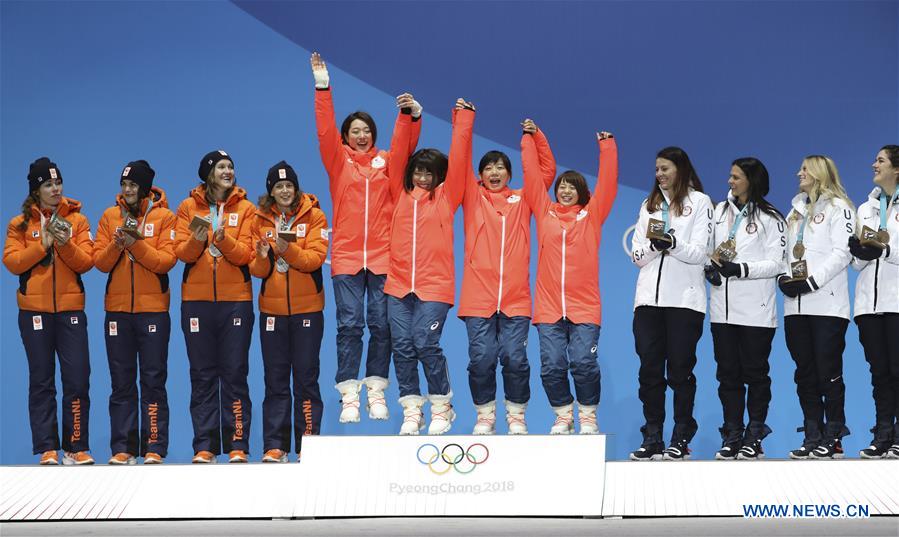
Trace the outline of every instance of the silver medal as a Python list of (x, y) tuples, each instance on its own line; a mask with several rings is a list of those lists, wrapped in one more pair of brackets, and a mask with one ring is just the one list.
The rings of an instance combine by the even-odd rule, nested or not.
[(214, 257), (221, 257), (222, 255), (221, 251), (213, 244), (210, 244), (208, 249), (210, 254)]
[(278, 258), (276, 262), (276, 269), (281, 273), (286, 273), (289, 269), (290, 267), (288, 263), (282, 258)]

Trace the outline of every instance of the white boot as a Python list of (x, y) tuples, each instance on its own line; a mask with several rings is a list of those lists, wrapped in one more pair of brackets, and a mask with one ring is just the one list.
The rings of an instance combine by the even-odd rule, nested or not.
[(404, 420), (399, 433), (401, 435), (418, 435), (420, 430), (424, 427), (424, 419), (422, 411), (422, 407), (427, 399), (419, 395), (409, 395), (400, 398), (399, 401), (403, 409)]
[(477, 413), (477, 420), (472, 433), (474, 435), (490, 435), (495, 434), (496, 412), (495, 400), (481, 405), (475, 405)]
[(513, 435), (524, 435), (528, 434), (525, 418), (525, 414), (527, 403), (520, 404), (511, 402), (507, 400), (505, 401), (506, 415), (506, 419), (508, 426), (508, 434)]
[(361, 387), (360, 381), (354, 379), (350, 379), (337, 384), (335, 388), (340, 392), (342, 408), (339, 419), (340, 423), (355, 423), (360, 421), (360, 417), (359, 406), (360, 408), (359, 394)]
[(449, 432), (452, 422), (455, 418), (455, 413), (451, 404), (452, 392), (446, 395), (429, 395), (431, 406), (431, 421), (428, 430), (428, 434), (433, 435), (440, 435)]
[(578, 404), (578, 418), (580, 425), (580, 434), (585, 435), (594, 435), (599, 433), (599, 431), (596, 416), (597, 405), (582, 405)]
[(573, 420), (573, 403), (558, 407), (552, 407), (554, 412), (556, 415), (556, 419), (550, 431), (550, 434), (555, 435), (567, 435), (572, 433), (574, 429)]
[(386, 420), (390, 417), (384, 393), (387, 388), (389, 383), (387, 379), (380, 377), (366, 377), (363, 382), (367, 388), (367, 406), (369, 414), (369, 418), (375, 420)]

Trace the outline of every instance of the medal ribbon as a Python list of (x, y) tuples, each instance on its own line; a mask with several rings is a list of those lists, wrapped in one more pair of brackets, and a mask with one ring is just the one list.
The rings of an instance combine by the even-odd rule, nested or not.
[(747, 202), (741, 211), (737, 216), (733, 224), (729, 233), (728, 240), (734, 240), (738, 229), (741, 222), (749, 212), (749, 203)]
[(799, 230), (797, 238), (797, 244), (803, 244), (803, 240), (805, 231), (809, 220), (808, 215), (812, 208), (807, 203), (806, 209), (806, 213), (803, 217), (803, 221), (802, 225)]
[(879, 230), (885, 230), (887, 227), (888, 212), (889, 210), (895, 202), (899, 193), (899, 188), (896, 188), (888, 203), (886, 193), (882, 190), (879, 200), (880, 202), (880, 225)]
[(662, 212), (662, 216), (664, 224), (664, 232), (667, 233), (669, 228), (669, 203), (665, 200), (663, 195), (662, 206), (661, 204)]

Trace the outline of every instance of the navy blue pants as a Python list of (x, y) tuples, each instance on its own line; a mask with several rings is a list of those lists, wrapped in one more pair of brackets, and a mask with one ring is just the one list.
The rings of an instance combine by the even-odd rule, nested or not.
[(640, 359), (639, 380), (639, 397), (643, 405), (643, 411), (646, 424), (642, 429), (645, 441), (661, 442), (665, 415), (666, 386), (670, 386), (673, 392), (674, 426), (671, 442), (682, 440), (690, 442), (699, 426), (693, 416), (696, 388), (696, 378), (693, 371), (697, 361), (696, 347), (703, 330), (704, 314), (691, 309), (666, 307), (642, 306), (634, 310), (633, 329), (636, 351)]
[[(171, 329), (169, 312), (140, 313), (107, 312), (105, 320), (105, 338), (112, 388), (109, 400), (109, 409), (111, 426), (110, 445), (112, 454), (123, 452), (138, 456), (151, 452), (166, 458), (168, 450), (169, 410), (166, 391), (168, 348)], [(139, 372), (140, 391), (137, 386)]]
[(859, 338), (864, 350), (871, 374), (872, 392), (875, 405), (876, 429), (891, 429), (895, 443), (899, 442), (899, 313), (888, 313), (879, 315), (862, 315), (855, 318), (859, 333)]
[[(388, 320), (387, 299), (383, 291), (386, 275), (376, 275), (365, 269), (354, 275), (337, 275), (332, 278), (337, 312), (337, 367), (336, 380), (338, 384), (344, 381), (358, 378), (362, 354), (362, 338), (364, 326), (368, 325), (369, 335), (366, 368), (366, 377), (381, 377), (387, 380), (389, 373), (391, 347), (390, 324)], [(367, 293), (367, 309), (365, 302)]]
[(598, 405), (600, 400), (601, 376), (597, 354), (600, 325), (585, 323), (573, 323), (565, 319), (552, 323), (540, 323), (536, 325), (539, 337), (541, 366), (541, 379), (551, 406), (556, 407), (570, 404), (575, 400), (571, 393), (568, 374), (570, 369), (578, 402), (583, 405)]
[(784, 318), (785, 337), (788, 349), (796, 365), (794, 379), (801, 408), (806, 422), (813, 422), (823, 426), (826, 422), (825, 435), (829, 438), (840, 438), (845, 435), (845, 387), (842, 374), (843, 354), (845, 347), (845, 336), (849, 320), (842, 318), (829, 316), (789, 315)]
[(320, 368), (319, 356), (323, 334), (323, 312), (318, 312), (280, 316), (261, 313), (259, 328), (264, 368), (265, 396), (263, 403), (263, 450), (279, 449), (289, 453), (291, 446), (291, 431), (293, 434), (296, 454), (301, 451), (302, 436), (319, 434), (323, 410), (323, 405), (318, 381)]
[[(29, 414), (34, 454), (61, 449), (72, 452), (89, 451), (89, 413), (90, 409), (89, 388), (90, 365), (86, 314), (82, 311), (44, 313), (19, 310), (18, 323), (29, 366)], [(62, 442), (60, 442), (57, 414), (55, 367), (57, 355), (59, 359), (63, 392), (62, 403)]]
[(419, 381), (418, 362), (422, 363), (430, 395), (449, 395), (451, 390), (446, 358), (440, 345), (440, 339), (450, 305), (445, 303), (420, 300), (413, 292), (400, 299), (388, 295), (388, 308), (393, 351), (394, 365), (398, 383), (400, 397), (411, 395), (421, 395)]
[(474, 404), (481, 405), (495, 400), (497, 387), (496, 382), (497, 361), (502, 365), (502, 370), (505, 398), (514, 403), (523, 404), (528, 402), (530, 395), (529, 384), (530, 368), (527, 356), (527, 341), (531, 318), (524, 316), (509, 317), (501, 313), (496, 313), (489, 318), (473, 317), (463, 318), (467, 329), (469, 344), (469, 384)]
[(220, 302), (191, 301), (182, 303), (181, 320), (190, 366), (191, 390), (190, 408), (194, 431), (193, 448), (195, 452), (203, 450), (217, 454), (234, 450), (249, 452), (249, 439), (252, 409), (247, 381), (248, 371), (248, 355), (255, 315), (252, 302)]

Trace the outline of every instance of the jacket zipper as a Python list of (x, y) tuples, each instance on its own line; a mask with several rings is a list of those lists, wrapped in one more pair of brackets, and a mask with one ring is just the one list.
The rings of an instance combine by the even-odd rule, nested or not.
[(497, 313), (501, 313), (501, 302), (503, 291), (504, 260), (505, 233), (506, 225), (506, 215), (501, 215), (501, 249), (500, 254), (499, 277), (499, 281), (497, 303)]
[(660, 283), (662, 275), (662, 271), (665, 257), (668, 251), (663, 251), (661, 255), (658, 273), (656, 286), (655, 299), (655, 304), (658, 305), (659, 301), (660, 287)]
[(413, 241), (412, 248), (412, 264), (411, 287), (411, 292), (415, 293), (416, 265), (417, 234), (417, 205), (418, 199), (413, 199), (413, 232), (412, 241)]
[(725, 278), (725, 322), (729, 321), (729, 278)]
[(217, 302), (217, 258), (213, 256), (213, 302)]
[(285, 272), (286, 284), (286, 289), (288, 310), (287, 312), (288, 316), (292, 315), (291, 303), (290, 296), (290, 276), (289, 278), (290, 271), (289, 267), (287, 272)]
[(51, 252), (53, 253), (52, 266), (52, 280), (53, 302), (53, 310), (55, 314), (57, 311), (56, 288), (56, 254), (55, 250), (53, 246), (51, 246)]
[(878, 294), (879, 272), (879, 259), (876, 259), (875, 262), (874, 289), (874, 299), (873, 312), (877, 311)]
[(367, 269), (367, 242), (369, 222), (369, 177), (365, 175), (365, 195), (364, 218), (365, 220), (364, 225), (363, 248), (363, 269)]
[(131, 284), (131, 313), (134, 313), (135, 291), (134, 270), (134, 262), (129, 259)]
[(562, 233), (562, 243), (561, 286), (561, 294), (562, 316), (563, 318), (567, 318), (567, 312), (565, 295), (566, 267), (566, 242), (567, 230), (563, 228)]

